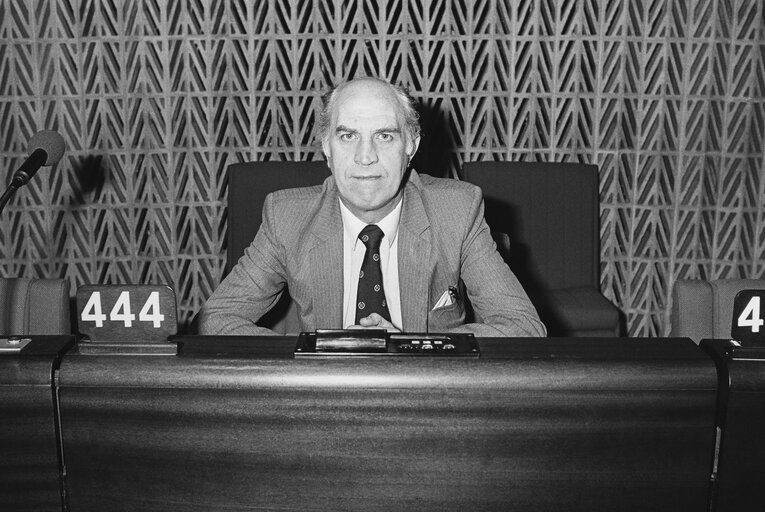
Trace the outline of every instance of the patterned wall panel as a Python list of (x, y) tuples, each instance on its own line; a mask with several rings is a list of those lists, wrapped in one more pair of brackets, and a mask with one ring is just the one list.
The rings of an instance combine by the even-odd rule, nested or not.
[(352, 0), (155, 1), (117, 0), (0, 0), (0, 174), (7, 180), (25, 156), (27, 140), (39, 129), (56, 129), (64, 136), (69, 151), (55, 168), (42, 170), (28, 187), (18, 192), (3, 214), (0, 236), (0, 276), (68, 277), (74, 286), (85, 283), (163, 282), (172, 285), (179, 296), (181, 319), (188, 321), (219, 282), (225, 258), (227, 166), (238, 161), (321, 159), (312, 131), (322, 92), (341, 79), (369, 73), (405, 84), (422, 104), (425, 138), (418, 162), (433, 173), (458, 177), (463, 161), (494, 159), (595, 162), (600, 168), (602, 289), (627, 315), (629, 335), (665, 335), (671, 288), (677, 278), (765, 277), (765, 14), (762, 0), (672, 0), (649, 2), (598, 0), (394, 0), (387, 2)]

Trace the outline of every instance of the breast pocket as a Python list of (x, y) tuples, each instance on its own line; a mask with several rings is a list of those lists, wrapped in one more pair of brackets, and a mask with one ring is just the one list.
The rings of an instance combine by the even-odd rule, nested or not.
[(465, 319), (465, 309), (462, 300), (457, 300), (449, 305), (437, 308), (429, 312), (428, 329), (431, 333), (440, 330), (446, 330), (464, 325)]

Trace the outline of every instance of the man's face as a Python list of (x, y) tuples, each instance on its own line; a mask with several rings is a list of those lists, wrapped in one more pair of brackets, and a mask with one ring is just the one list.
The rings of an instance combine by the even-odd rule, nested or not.
[(323, 142), (323, 150), (337, 185), (341, 199), (351, 212), (366, 223), (378, 222), (397, 205), (402, 193), (400, 185), (410, 159), (416, 150), (419, 138), (412, 140), (404, 124), (403, 114), (393, 92), (383, 84), (373, 81), (359, 81), (347, 86), (339, 92), (330, 125), (328, 136)]

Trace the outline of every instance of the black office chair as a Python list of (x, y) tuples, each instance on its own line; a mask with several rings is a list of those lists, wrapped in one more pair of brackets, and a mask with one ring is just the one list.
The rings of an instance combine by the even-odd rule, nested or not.
[(67, 335), (72, 334), (71, 330), (69, 284), (68, 280), (60, 279), (0, 278), (0, 335)]
[(599, 211), (597, 166), (571, 163), (517, 162), (471, 162), (464, 164), (463, 179), (480, 186), (484, 193), (487, 221), (493, 232), (507, 233), (510, 239), (509, 264), (529, 294), (551, 336), (618, 336), (620, 332), (620, 311), (601, 294), (599, 287)]
[[(228, 178), (227, 272), (233, 267), (253, 240), (261, 224), (263, 204), (268, 193), (283, 189), (319, 185), (331, 174), (325, 161), (300, 162), (286, 161), (271, 161), (267, 162), (248, 162), (229, 165)], [(280, 334), (298, 334), (300, 329), (296, 309), (288, 293), (285, 293), (275, 307), (259, 321), (258, 325), (271, 329)]]

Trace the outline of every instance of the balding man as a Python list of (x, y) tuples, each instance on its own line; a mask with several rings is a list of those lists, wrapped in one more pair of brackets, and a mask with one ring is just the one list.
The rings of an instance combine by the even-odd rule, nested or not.
[[(296, 305), (302, 330), (350, 328), (373, 328), (407, 332), (471, 332), (480, 337), (517, 337), (544, 336), (546, 331), (521, 285), (498, 253), (483, 215), (483, 201), (479, 187), (455, 180), (420, 175), (408, 167), (421, 139), (418, 118), (409, 94), (384, 80), (366, 77), (345, 82), (328, 93), (318, 125), (323, 151), (332, 174), (321, 186), (284, 190), (269, 195), (265, 201), (262, 224), (252, 244), (204, 306), (199, 320), (202, 334), (273, 335), (255, 323), (272, 308), (287, 286)], [(466, 298), (474, 316), (467, 324)]]

